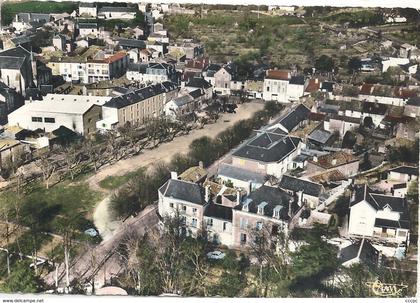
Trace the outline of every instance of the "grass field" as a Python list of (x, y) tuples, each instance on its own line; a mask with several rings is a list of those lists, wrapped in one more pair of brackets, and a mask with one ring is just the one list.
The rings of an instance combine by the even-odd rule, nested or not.
[(6, 25), (10, 24), (13, 20), (14, 16), (18, 13), (32, 12), (35, 13), (63, 13), (65, 12), (70, 13), (78, 8), (78, 2), (55, 2), (33, 1), (24, 1), (22, 2), (7, 2), (2, 4), (2, 24)]

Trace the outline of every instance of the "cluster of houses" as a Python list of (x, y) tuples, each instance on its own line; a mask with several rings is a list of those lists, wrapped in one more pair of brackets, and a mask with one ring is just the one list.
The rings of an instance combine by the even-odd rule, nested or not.
[[(214, 242), (231, 247), (246, 247), (252, 240), (252, 228), (271, 230), (271, 234), (310, 227), (315, 223), (328, 224), (332, 217), (329, 208), (340, 196), (350, 192), (348, 223), (340, 234), (351, 243), (341, 250), (347, 258), (366, 249), (377, 250), (393, 256), (399, 244), (410, 245), (410, 216), (406, 197), (409, 186), (419, 176), (417, 167), (403, 166), (389, 170), (385, 185), (359, 185), (354, 182), (361, 171), (365, 153), (376, 154), (377, 158), (370, 160), (374, 166), (382, 164), (387, 145), (399, 144), (396, 140), (414, 141), (418, 136), (420, 112), (420, 88), (416, 81), (420, 78), (418, 48), (407, 44), (399, 45), (394, 56), (383, 56), (379, 62), (380, 72), (387, 72), (391, 68), (400, 68), (402, 80), (406, 80), (411, 85), (397, 86), (364, 83), (360, 85), (336, 83), (324, 77), (305, 74), (295, 69), (285, 71), (256, 65), (252, 76), (242, 77), (235, 62), (213, 63), (206, 57), (203, 45), (191, 39), (172, 40), (161, 21), (164, 14), (190, 14), (195, 12), (176, 5), (153, 4), (147, 5), (106, 6), (94, 3), (81, 3), (77, 12), (58, 14), (18, 13), (9, 27), (3, 28), (0, 55), (0, 121), (2, 128), (0, 139), (0, 162), (14, 154), (12, 150), (44, 147), (48, 145), (48, 134), (63, 128), (83, 136), (114, 130), (127, 124), (140, 126), (151, 118), (164, 115), (174, 120), (202, 111), (219, 96), (235, 96), (290, 104), (280, 117), (261, 129), (255, 131), (252, 137), (233, 151), (229, 161), (220, 164), (213, 177), (200, 165), (180, 174), (173, 173), (172, 178), (159, 189), (159, 213), (162, 217), (179, 212), (183, 217), (186, 232), (193, 234), (205, 227)], [(111, 19), (128, 22), (144, 15), (144, 27), (118, 27), (111, 30), (103, 25)], [(363, 140), (357, 130), (362, 127), (379, 142), (373, 151), (363, 150)], [(52, 32), (52, 43), (33, 49), (34, 42), (39, 32)], [(361, 72), (371, 72), (378, 68), (376, 61), (366, 57), (362, 61)], [(24, 134), (37, 133), (36, 139), (30, 141)], [(397, 47), (392, 43), (382, 45), (387, 49)], [(294, 8), (279, 8), (292, 14)], [(383, 245), (394, 249), (382, 250)]]
[[(400, 166), (386, 170), (386, 176), (378, 183), (369, 185), (356, 182), (358, 176), (361, 171), (360, 165), (363, 159), (353, 153), (351, 149), (341, 148), (330, 149), (311, 144), (310, 136), (301, 136), (298, 132), (312, 123), (311, 118), (314, 112), (303, 104), (298, 104), (264, 128), (255, 132), (253, 136), (234, 150), (228, 160), (218, 164), (217, 172), (212, 176), (201, 164), (182, 173), (172, 172), (171, 177), (158, 191), (158, 210), (161, 217), (180, 216), (183, 223), (183, 232), (193, 236), (203, 229), (208, 233), (209, 240), (215, 244), (237, 249), (245, 249), (251, 246), (258, 232), (263, 230), (274, 240), (280, 232), (288, 235), (296, 228), (313, 228), (314, 224), (331, 224), (333, 216), (332, 207), (339, 197), (347, 196), (345, 222), (339, 229), (340, 236), (338, 242), (342, 263), (347, 266), (357, 262), (374, 262), (376, 266), (385, 257), (402, 257), (410, 242), (410, 210), (407, 195), (408, 189), (418, 178), (418, 167), (407, 165)], [(374, 260), (367, 260), (363, 257), (365, 253), (377, 256)], [(324, 122), (316, 121), (322, 126)]]

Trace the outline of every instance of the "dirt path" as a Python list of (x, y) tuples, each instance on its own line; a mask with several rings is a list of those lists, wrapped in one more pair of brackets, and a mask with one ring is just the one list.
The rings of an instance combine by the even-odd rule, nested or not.
[(175, 153), (186, 153), (191, 142), (196, 139), (205, 136), (215, 137), (219, 133), (241, 120), (248, 119), (257, 111), (263, 109), (263, 103), (252, 102), (239, 105), (236, 114), (222, 114), (216, 123), (207, 125), (202, 129), (198, 129), (191, 131), (188, 135), (177, 137), (172, 141), (161, 144), (159, 147), (151, 150), (146, 150), (141, 154), (127, 159), (121, 160), (114, 164), (101, 169), (94, 175), (88, 179), (89, 186), (93, 189), (103, 191), (99, 185), (99, 182), (108, 176), (119, 176), (156, 162), (163, 161), (169, 161)]
[(111, 192), (100, 187), (99, 182), (109, 176), (116, 176), (123, 175), (127, 173), (160, 161), (169, 161), (175, 153), (184, 153), (188, 152), (189, 146), (192, 141), (203, 136), (215, 137), (219, 133), (223, 131), (237, 122), (252, 117), (254, 113), (262, 109), (264, 105), (262, 102), (252, 102), (239, 105), (236, 114), (222, 114), (216, 123), (207, 125), (202, 129), (193, 130), (188, 135), (177, 137), (172, 141), (164, 143), (152, 150), (145, 150), (142, 154), (123, 160), (121, 160), (116, 163), (102, 168), (94, 175), (88, 179), (88, 183), (91, 189), (107, 193), (107, 195), (96, 207), (93, 215), (94, 223), (103, 238), (106, 239), (110, 238), (121, 223), (118, 221), (111, 221), (111, 216), (109, 212), (109, 204)]

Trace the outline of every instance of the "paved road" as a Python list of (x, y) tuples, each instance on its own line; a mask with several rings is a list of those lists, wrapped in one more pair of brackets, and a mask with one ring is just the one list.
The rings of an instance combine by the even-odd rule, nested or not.
[[(113, 236), (104, 241), (99, 245), (95, 247), (86, 247), (84, 253), (80, 254), (72, 263), (70, 269), (70, 281), (76, 278), (80, 281), (91, 281), (91, 278), (94, 277), (95, 283), (95, 287), (100, 287), (104, 285), (105, 281), (109, 282), (111, 277), (118, 275), (123, 266), (116, 251), (119, 245), (125, 241), (127, 235), (135, 231), (136, 237), (141, 237), (147, 231), (156, 228), (159, 219), (156, 213), (157, 205), (155, 204), (148, 207), (136, 216), (128, 219), (116, 230)], [(61, 264), (58, 269), (59, 287), (64, 287), (66, 282), (65, 275), (64, 264)], [(50, 285), (54, 285), (55, 281), (55, 273), (53, 270), (44, 280)]]

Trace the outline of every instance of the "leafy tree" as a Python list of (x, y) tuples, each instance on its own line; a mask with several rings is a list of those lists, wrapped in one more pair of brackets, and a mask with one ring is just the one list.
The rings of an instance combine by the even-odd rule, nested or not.
[(294, 278), (294, 283), (293, 287), (295, 290), (313, 288), (318, 288), (320, 287), (319, 283), (321, 279), (326, 277), (333, 273), (337, 268), (339, 263), (337, 257), (337, 248), (333, 245), (328, 243), (323, 239), (328, 231), (320, 227), (316, 227), (309, 233), (304, 236), (306, 244), (299, 247), (295, 252), (291, 253), (291, 261)]
[(353, 73), (359, 71), (362, 66), (361, 61), (362, 60), (358, 57), (352, 57), (348, 62), (348, 68), (351, 73)]
[(332, 58), (326, 55), (321, 55), (315, 62), (315, 68), (319, 71), (324, 73), (333, 71), (334, 67), (335, 67), (334, 62)]
[(217, 152), (215, 148), (213, 140), (209, 137), (205, 136), (194, 140), (190, 145), (190, 150), (189, 155), (193, 160), (196, 163), (200, 162), (198, 161), (203, 161), (203, 164), (206, 166), (210, 165), (217, 157)]
[(4, 284), (0, 286), (0, 291), (15, 293), (19, 292), (28, 293), (35, 293), (40, 291), (40, 280), (30, 268), (29, 266), (30, 262), (26, 261), (21, 261), (16, 263), (9, 277), (7, 277)]

